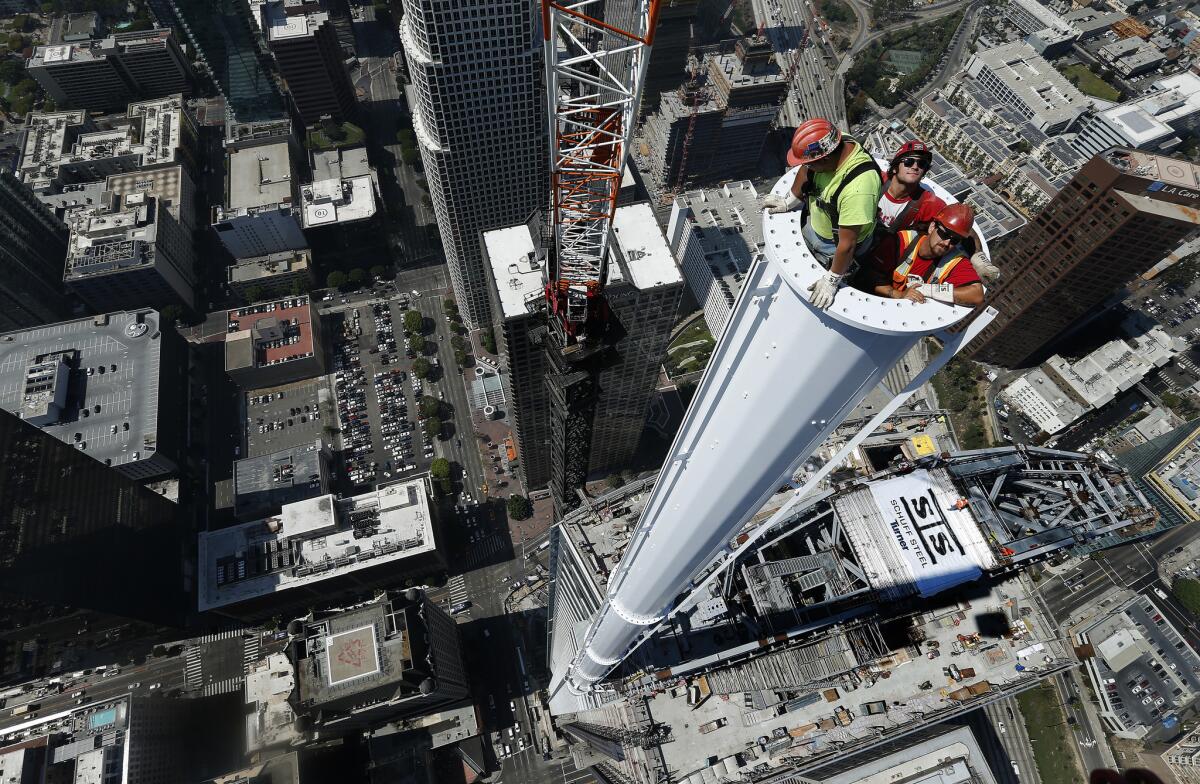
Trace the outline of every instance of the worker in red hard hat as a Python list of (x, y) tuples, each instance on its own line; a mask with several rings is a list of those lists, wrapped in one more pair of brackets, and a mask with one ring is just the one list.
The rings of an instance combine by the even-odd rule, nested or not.
[(810, 250), (827, 271), (811, 288), (811, 303), (822, 311), (831, 305), (844, 279), (851, 271), (856, 257), (863, 257), (871, 246), (882, 187), (880, 172), (871, 155), (856, 141), (843, 135), (838, 128), (824, 118), (812, 118), (796, 129), (787, 157), (788, 165), (798, 168), (790, 190), (782, 195), (769, 194), (763, 203), (769, 213), (787, 212), (805, 203), (807, 217), (803, 227), (803, 235)]
[[(914, 229), (924, 234), (931, 221), (947, 204), (922, 182), (932, 166), (933, 152), (923, 141), (914, 139), (904, 142), (892, 156), (886, 176), (883, 192), (879, 204), (877, 234), (892, 233), (905, 229)], [(964, 247), (970, 253), (972, 262), (979, 272), (995, 269), (982, 249), (983, 243), (976, 229), (972, 229), (971, 237)]]
[(882, 235), (873, 253), (867, 271), (866, 287), (882, 297), (909, 299), (920, 304), (929, 299), (945, 303), (972, 307), (982, 304), (985, 291), (980, 275), (961, 247), (971, 232), (974, 221), (973, 209), (967, 204), (955, 203), (941, 209), (923, 233), (910, 228)]

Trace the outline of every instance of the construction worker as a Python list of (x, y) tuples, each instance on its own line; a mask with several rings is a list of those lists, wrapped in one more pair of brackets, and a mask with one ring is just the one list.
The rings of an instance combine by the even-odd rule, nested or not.
[[(932, 164), (932, 150), (921, 140), (910, 140), (900, 146), (891, 159), (879, 205), (877, 233), (892, 233), (904, 229), (914, 229), (925, 234), (930, 222), (947, 204), (930, 189), (921, 185)], [(963, 247), (971, 252), (971, 262), (982, 275), (995, 269), (982, 249), (983, 243), (977, 231), (973, 227), (969, 241)]]
[(923, 141), (911, 140), (901, 145), (892, 157), (886, 176), (886, 182), (879, 204), (879, 229), (892, 233), (904, 229), (914, 229), (924, 232), (930, 222), (946, 204), (932, 190), (920, 186), (932, 163), (932, 153)]
[(872, 157), (858, 142), (842, 135), (838, 128), (824, 118), (812, 118), (796, 129), (787, 158), (789, 166), (798, 167), (795, 179), (789, 192), (781, 196), (768, 195), (763, 203), (769, 213), (786, 212), (806, 203), (807, 217), (803, 229), (803, 235), (812, 253), (827, 271), (810, 289), (812, 305), (823, 310), (830, 306), (856, 258), (863, 256), (870, 250), (882, 188), (880, 172)]
[(930, 299), (946, 303), (972, 307), (982, 304), (984, 297), (984, 288), (979, 274), (960, 246), (969, 237), (974, 221), (973, 209), (967, 204), (957, 203), (944, 207), (934, 218), (923, 233), (910, 228), (882, 235), (866, 270), (868, 290), (884, 297), (908, 299), (920, 303)]

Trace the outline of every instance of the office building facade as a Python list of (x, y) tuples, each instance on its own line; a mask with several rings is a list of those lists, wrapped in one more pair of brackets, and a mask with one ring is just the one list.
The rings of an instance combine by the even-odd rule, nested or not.
[(520, 223), (547, 203), (549, 193), (547, 132), (540, 19), (533, 4), (520, 0), (479, 2), (453, 7), (437, 0), (405, 0), (400, 34), (411, 77), (419, 99), (412, 108), (414, 126), (457, 302), (465, 319), (473, 328), (491, 324), (486, 277), (480, 246), (480, 233)]
[(175, 504), (89, 456), (83, 451), (6, 411), (0, 411), (0, 446), (9, 466), (0, 474), (0, 537), (4, 541), (0, 558), (0, 593), (11, 598), (22, 598), (53, 606), (70, 606), (171, 625), (180, 625), (189, 611), (190, 603), (185, 566), (185, 526), (180, 525)]
[(168, 30), (152, 30), (141, 32), (116, 33), (104, 39), (37, 47), (27, 66), (28, 71), (60, 109), (80, 108), (92, 111), (119, 111), (131, 102), (165, 97), (174, 94), (191, 95), (194, 78), (193, 71), (172, 32)]
[(1026, 228), (1004, 250), (998, 261), (1004, 275), (991, 294), (991, 303), (999, 313), (969, 348), (972, 357), (1008, 368), (1034, 364), (1044, 357), (1051, 341), (1133, 279), (1161, 261), (1200, 225), (1196, 210), (1200, 197), (1193, 188), (1200, 179), (1200, 166), (1187, 161), (1115, 147), (1091, 159)]
[(67, 246), (67, 228), (35, 196), (25, 185), (7, 171), (0, 171), (0, 231), (6, 239), (0, 245), (0, 332), (61, 320), (69, 315), (69, 307), (63, 291), (63, 267)]

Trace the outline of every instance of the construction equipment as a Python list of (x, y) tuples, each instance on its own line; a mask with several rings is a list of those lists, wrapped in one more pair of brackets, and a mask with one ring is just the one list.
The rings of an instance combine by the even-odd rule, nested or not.
[(606, 252), (621, 178), (637, 115), (661, 0), (639, 0), (633, 4), (630, 27), (624, 28), (588, 13), (605, 8), (601, 0), (562, 2), (547, 0), (542, 5), (550, 136), (550, 167), (551, 181), (550, 226), (552, 241), (548, 250), (548, 277), (544, 295), (566, 344), (599, 339), (606, 332), (608, 314), (602, 294), (606, 273)]

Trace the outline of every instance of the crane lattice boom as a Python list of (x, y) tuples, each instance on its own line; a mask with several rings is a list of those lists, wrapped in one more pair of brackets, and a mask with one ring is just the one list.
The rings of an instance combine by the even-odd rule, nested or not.
[(576, 2), (542, 1), (550, 129), (551, 215), (553, 243), (549, 281), (545, 290), (550, 309), (562, 319), (566, 332), (574, 337), (586, 331), (585, 324), (596, 316), (604, 279), (605, 254), (623, 168), (632, 136), (660, 0), (633, 0), (632, 29), (623, 29), (588, 13), (604, 10), (604, 0), (580, 0)]

